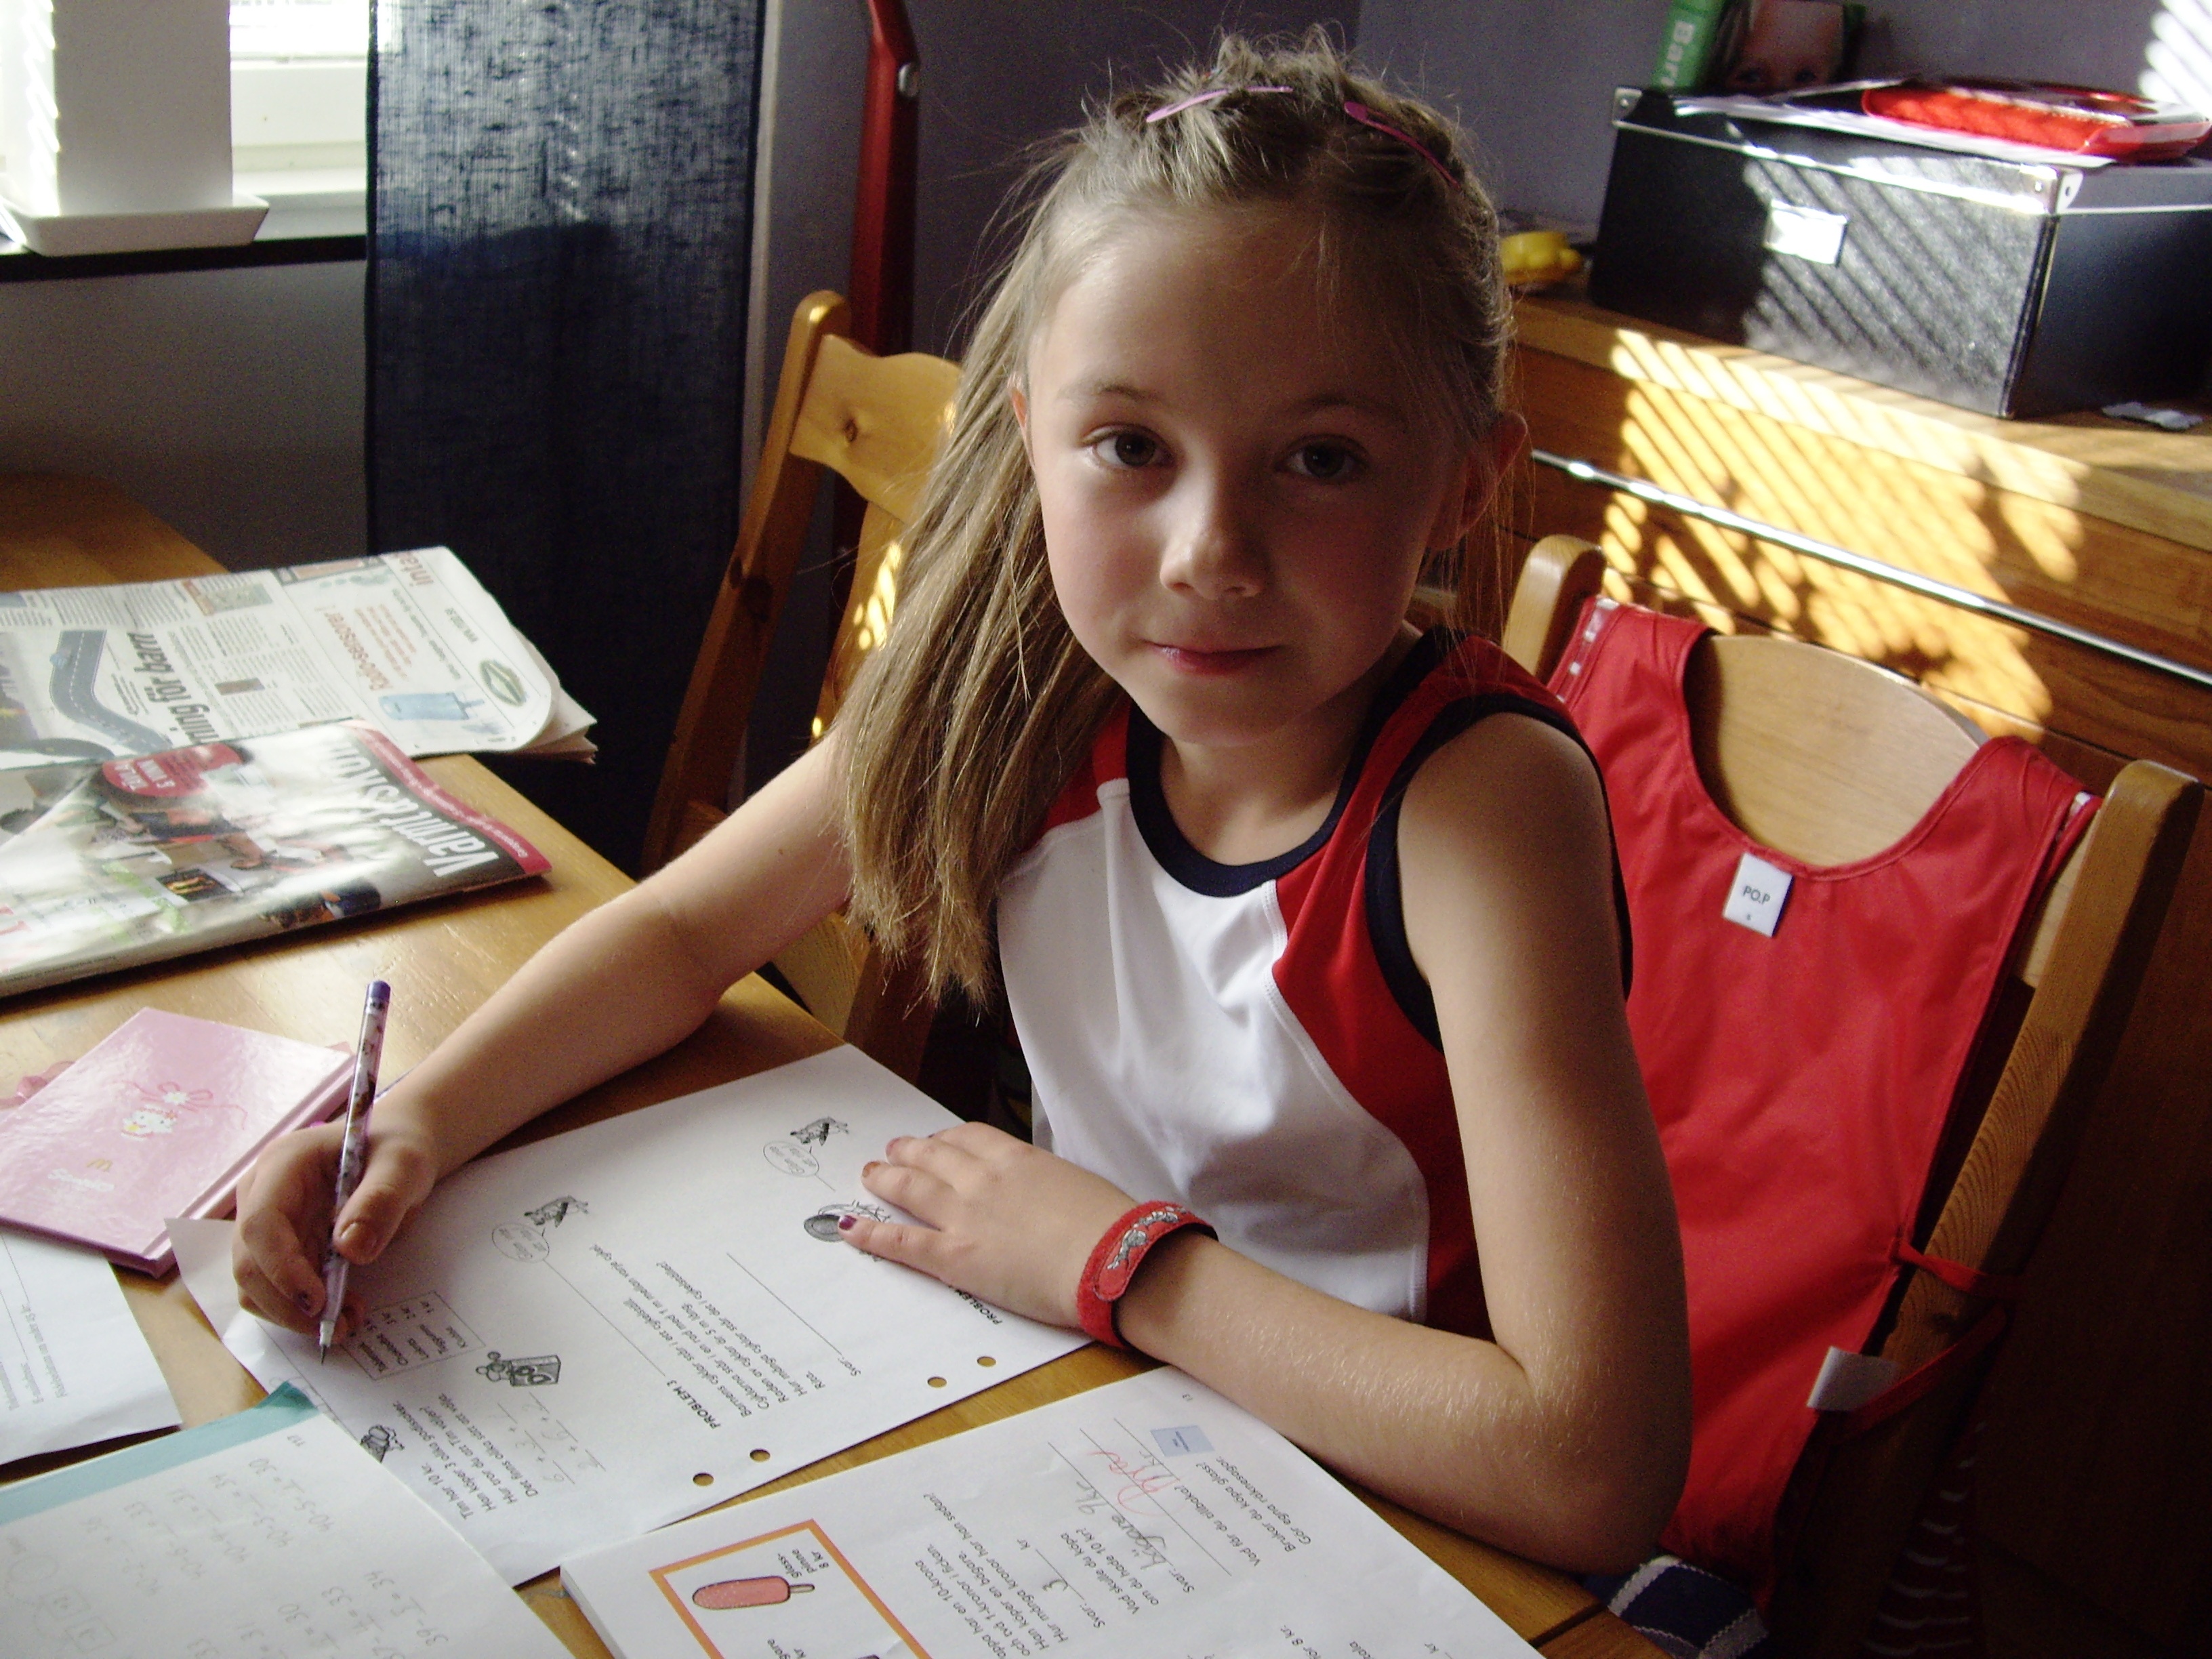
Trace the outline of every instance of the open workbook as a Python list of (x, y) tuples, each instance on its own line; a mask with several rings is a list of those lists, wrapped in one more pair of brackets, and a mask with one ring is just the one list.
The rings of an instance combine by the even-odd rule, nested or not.
[(231, 1223), (176, 1221), (170, 1231), (187, 1285), (222, 1340), (264, 1387), (296, 1384), (517, 1583), (571, 1555), (696, 1512), (1082, 1346), (1085, 1338), (1012, 1316), (842, 1242), (836, 1221), (846, 1213), (892, 1214), (860, 1186), (860, 1170), (896, 1134), (927, 1135), (956, 1121), (948, 1111), (854, 1048), (846, 1048), (474, 1162), (443, 1181), (383, 1258), (351, 1275), (367, 1319), (320, 1364), (313, 1338), (281, 1330), (240, 1310), (230, 1262)]

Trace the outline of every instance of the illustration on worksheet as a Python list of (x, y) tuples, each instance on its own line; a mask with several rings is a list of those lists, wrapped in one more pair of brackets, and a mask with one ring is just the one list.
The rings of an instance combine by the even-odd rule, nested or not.
[(720, 1659), (770, 1653), (799, 1653), (866, 1659), (929, 1659), (927, 1656), (817, 1524), (810, 1521), (649, 1571), (651, 1577), (706, 1654)]
[(841, 1221), (846, 1215), (865, 1217), (889, 1223), (894, 1218), (890, 1212), (882, 1206), (862, 1203), (847, 1203), (825, 1206), (804, 1220), (801, 1226), (810, 1237), (826, 1242), (836, 1242), (841, 1235)]
[(781, 1576), (726, 1579), (699, 1586), (690, 1593), (693, 1605), (712, 1611), (781, 1604), (794, 1594), (813, 1592), (813, 1583), (805, 1582), (794, 1583)]
[(818, 1151), (825, 1146), (832, 1133), (850, 1133), (848, 1124), (825, 1115), (787, 1133), (787, 1137), (768, 1143), (763, 1154), (771, 1164), (784, 1173), (802, 1177), (818, 1176), (820, 1170)]
[[(239, 1305), (227, 1226), (185, 1227), (188, 1283), (236, 1351), (271, 1377), (296, 1381), (357, 1439), (380, 1424), (397, 1437), (385, 1464), (515, 1583), (611, 1536), (639, 1535), (1075, 1348), (1084, 1339), (994, 1309), (902, 1267), (845, 1247), (836, 1223), (853, 1215), (903, 1221), (858, 1182), (864, 1157), (895, 1136), (933, 1133), (955, 1120), (860, 1055), (841, 1050), (475, 1161), (441, 1186), (388, 1250), (352, 1280), (369, 1312), (325, 1365), (313, 1338), (266, 1325)], [(772, 1564), (733, 1563), (700, 1582), (773, 1576), (817, 1586), (778, 1605), (718, 1611), (687, 1605), (695, 1618), (760, 1624), (836, 1600), (823, 1578)], [(891, 1643), (880, 1621), (827, 1643), (796, 1641), (812, 1659), (883, 1659)], [(818, 1174), (796, 1180), (759, 1155), (770, 1144), (813, 1161)]]
[(360, 1437), (360, 1445), (380, 1463), (384, 1461), (390, 1451), (395, 1449), (404, 1449), (404, 1445), (387, 1425), (380, 1424), (373, 1425)]
[(589, 1214), (589, 1205), (571, 1194), (564, 1194), (524, 1212), (521, 1222), (505, 1222), (492, 1229), (491, 1242), (501, 1253), (517, 1261), (527, 1263), (544, 1260), (550, 1251), (546, 1232), (560, 1226), (571, 1213)]
[(494, 1382), (503, 1381), (516, 1388), (556, 1385), (560, 1380), (562, 1361), (557, 1354), (513, 1359), (503, 1358), (496, 1349), (488, 1352), (486, 1362), (475, 1368), (477, 1374)]
[(525, 1219), (540, 1229), (557, 1228), (572, 1212), (583, 1214), (590, 1213), (588, 1204), (572, 1195), (563, 1195), (525, 1212)]

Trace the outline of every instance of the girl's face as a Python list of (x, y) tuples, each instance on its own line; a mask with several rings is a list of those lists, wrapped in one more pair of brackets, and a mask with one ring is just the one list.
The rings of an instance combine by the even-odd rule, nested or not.
[(1026, 386), (1012, 390), (1036, 479), (1050, 568), (1063, 614), (1081, 646), (1177, 744), (1213, 748), (1335, 732), (1364, 706), (1367, 677), (1398, 636), (1425, 554), (1453, 543), (1487, 494), (1491, 467), (1419, 415), (1362, 313), (1329, 304), (1305, 256), (1310, 225), (1292, 210), (1261, 209), (1145, 215), (1115, 234), (1060, 295), (1029, 350)]

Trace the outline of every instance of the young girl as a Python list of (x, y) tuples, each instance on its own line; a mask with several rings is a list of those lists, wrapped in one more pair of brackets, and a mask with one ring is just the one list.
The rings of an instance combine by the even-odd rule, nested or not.
[[(1122, 1340), (1207, 1382), (1355, 1480), (1459, 1529), (1573, 1569), (1622, 1569), (1648, 1550), (1680, 1488), (1689, 1420), (1682, 1271), (1667, 1180), (1626, 1031), (1608, 829), (1600, 781), (1556, 702), (1486, 641), (1417, 634), (1404, 619), (1425, 570), (1469, 590), (1495, 572), (1461, 555), (1524, 429), (1499, 404), (1509, 324), (1492, 212), (1434, 112), (1353, 76), (1324, 41), (1271, 54), (1229, 40), (1210, 68), (1115, 100), (1066, 143), (967, 358), (956, 422), (913, 525), (898, 621), (829, 736), (685, 857), (557, 938), (392, 1091), (374, 1116), (367, 1175), (335, 1232), (349, 1260), (374, 1260), (441, 1176), (535, 1114), (669, 1047), (700, 1024), (726, 988), (839, 904), (941, 986), (1004, 987), (1036, 1088), (1034, 1146), (975, 1124), (890, 1144), (866, 1181), (921, 1224), (851, 1224), (848, 1241), (1028, 1316)], [(324, 1127), (272, 1146), (241, 1195), (237, 1274), (250, 1306), (299, 1329), (316, 1319), (337, 1134)]]

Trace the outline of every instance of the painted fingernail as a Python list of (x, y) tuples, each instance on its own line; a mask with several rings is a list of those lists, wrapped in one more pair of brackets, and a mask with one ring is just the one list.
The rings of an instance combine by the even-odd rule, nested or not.
[(850, 1214), (841, 1216), (837, 1224), (841, 1231), (850, 1231), (857, 1225), (857, 1218)]
[(884, 1166), (880, 1160), (868, 1162), (864, 1165), (862, 1174), (866, 1176)]

